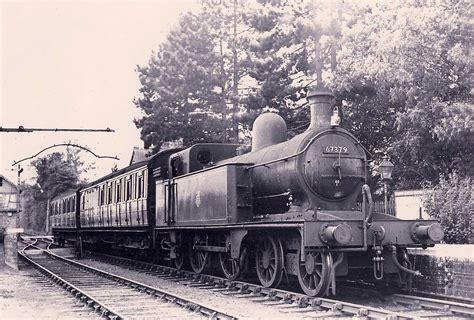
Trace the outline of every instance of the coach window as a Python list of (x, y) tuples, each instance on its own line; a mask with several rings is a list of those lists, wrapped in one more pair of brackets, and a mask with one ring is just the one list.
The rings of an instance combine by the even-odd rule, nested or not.
[(143, 180), (142, 176), (139, 176), (138, 179), (138, 185), (136, 186), (138, 186), (137, 190), (138, 188), (137, 194), (137, 198), (142, 198), (142, 190), (143, 192), (142, 184)]
[(127, 201), (131, 199), (131, 181), (132, 180), (128, 179), (126, 181), (126, 191), (125, 196), (126, 194), (126, 199)]
[(124, 198), (125, 200), (125, 185), (126, 187), (125, 182), (125, 181), (122, 177), (122, 179), (120, 179), (120, 200), (121, 202)]
[(210, 164), (211, 164), (212, 157), (211, 156), (211, 152), (207, 149), (205, 149), (198, 152), (197, 157), (198, 162), (204, 167)]
[(117, 181), (116, 186), (116, 203), (121, 202), (121, 185), (120, 181)]
[(73, 197), (72, 200), (72, 210), (74, 213), (76, 206), (76, 200), (75, 202), (76, 198), (77, 197)]
[(142, 189), (142, 197), (145, 198), (147, 197), (147, 173), (144, 169), (142, 172), (143, 177), (142, 186), (143, 184)]
[(99, 206), (101, 205), (102, 197), (102, 189), (99, 185), (98, 191), (97, 204)]
[(133, 198), (136, 199), (138, 198), (138, 173), (135, 173), (133, 176), (133, 186), (134, 184), (133, 191), (133, 196), (134, 194)]
[(112, 202), (112, 185), (110, 182), (107, 186), (108, 193), (107, 198), (107, 204), (111, 204)]
[(103, 185), (102, 184), (100, 193), (101, 201), (100, 205), (103, 206), (105, 203), (105, 185)]
[(143, 197), (146, 198), (147, 196), (147, 186), (148, 188), (147, 179), (147, 171), (145, 170), (142, 171), (143, 179)]

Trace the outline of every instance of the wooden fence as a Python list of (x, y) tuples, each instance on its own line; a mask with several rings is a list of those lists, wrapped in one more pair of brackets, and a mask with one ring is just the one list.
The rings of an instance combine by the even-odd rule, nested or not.
[[(388, 214), (394, 216), (395, 216), (395, 197), (390, 197), (388, 200)], [(374, 203), (375, 209), (375, 213), (385, 213), (385, 207), (383, 199), (382, 201), (375, 201)], [(361, 210), (361, 203), (358, 203), (357, 205), (357, 209), (360, 210)]]

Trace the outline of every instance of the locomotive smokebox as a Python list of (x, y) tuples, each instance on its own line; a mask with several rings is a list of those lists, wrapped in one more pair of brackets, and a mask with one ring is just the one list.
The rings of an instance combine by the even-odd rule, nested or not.
[(254, 152), (269, 146), (280, 143), (286, 141), (287, 133), (287, 127), (285, 122), (282, 117), (275, 113), (264, 113), (257, 118), (254, 122), (252, 130), (252, 152)]
[(316, 89), (318, 90), (313, 90), (308, 93), (307, 99), (310, 105), (311, 116), (311, 120), (310, 125), (307, 130), (317, 130), (330, 127), (331, 125), (331, 117), (333, 113), (332, 105), (332, 101), (334, 96), (329, 90), (323, 89)]

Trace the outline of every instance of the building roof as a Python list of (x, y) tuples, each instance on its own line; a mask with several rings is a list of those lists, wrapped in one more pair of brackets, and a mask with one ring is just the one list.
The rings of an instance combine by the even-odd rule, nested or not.
[(129, 165), (132, 165), (136, 163), (145, 161), (145, 160), (151, 156), (151, 154), (149, 154), (149, 150), (138, 148), (140, 147), (134, 147), (130, 161)]
[[(4, 176), (0, 174), (0, 181), (1, 179), (2, 183), (6, 183), (5, 182), (9, 184), (15, 191), (16, 193), (18, 189), (17, 190), (17, 186), (16, 184), (12, 182)], [(1, 185), (0, 187), (1, 189)]]

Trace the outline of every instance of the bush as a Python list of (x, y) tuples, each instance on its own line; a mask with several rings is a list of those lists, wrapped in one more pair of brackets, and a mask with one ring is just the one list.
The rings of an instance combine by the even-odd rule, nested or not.
[(455, 173), (446, 176), (441, 176), (438, 185), (434, 186), (430, 192), (426, 193), (423, 199), (424, 206), (430, 215), (440, 220), (445, 233), (444, 242), (452, 244), (462, 244), (469, 243), (472, 232), (472, 220), (474, 203), (472, 195), (474, 188), (470, 177), (462, 177)]

